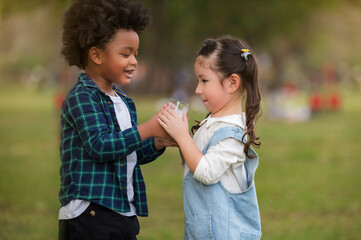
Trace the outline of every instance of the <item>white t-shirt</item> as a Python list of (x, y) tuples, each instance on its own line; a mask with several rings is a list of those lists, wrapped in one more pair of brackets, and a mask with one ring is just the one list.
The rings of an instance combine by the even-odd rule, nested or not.
[[(136, 211), (134, 206), (132, 203), (134, 200), (133, 175), (133, 173), (137, 160), (137, 156), (135, 151), (127, 155), (127, 191), (128, 199), (130, 203), (130, 212), (117, 212), (120, 214), (126, 216), (132, 216), (136, 215)], [(77, 217), (83, 213), (90, 204), (90, 201), (76, 199), (71, 201), (66, 205), (60, 208), (59, 213), (58, 219), (71, 219)], [(112, 96), (108, 95), (112, 100), (114, 104), (114, 107), (119, 126), (122, 131), (132, 127), (131, 122), (130, 114), (128, 109), (126, 105), (122, 99), (118, 96)]]
[[(244, 152), (244, 144), (241, 142), (233, 138), (227, 138), (208, 149), (207, 153), (202, 157), (194, 173), (194, 178), (207, 185), (213, 184), (219, 181), (230, 193), (239, 193), (245, 191), (248, 187), (245, 168), (243, 163), (246, 159), (246, 156)], [(245, 114), (241, 115), (230, 115), (222, 117), (214, 118), (210, 116), (202, 121), (199, 126), (201, 126), (194, 135), (193, 139), (197, 147), (202, 151), (205, 146), (214, 133), (219, 129), (223, 127), (232, 126), (240, 127), (244, 133), (246, 131), (245, 118)], [(189, 169), (188, 165), (185, 163), (184, 170), (184, 177), (188, 173)]]

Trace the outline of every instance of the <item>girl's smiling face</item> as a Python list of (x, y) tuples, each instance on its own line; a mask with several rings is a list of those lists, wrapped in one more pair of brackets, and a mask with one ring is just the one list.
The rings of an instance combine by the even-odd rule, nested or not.
[(107, 43), (105, 48), (102, 52), (102, 75), (105, 80), (111, 83), (118, 83), (124, 85), (129, 84), (133, 74), (137, 66), (137, 62), (136, 57), (138, 53), (139, 42), (139, 38), (137, 33), (131, 30), (120, 29), (116, 33), (110, 42)]
[(224, 86), (221, 81), (221, 77), (212, 70), (209, 63), (212, 61), (201, 56), (196, 59), (194, 66), (195, 73), (197, 77), (198, 83), (195, 93), (200, 96), (201, 100), (202, 100), (204, 105), (207, 109), (211, 113), (213, 117), (216, 117), (218, 112), (220, 112), (227, 104), (230, 101), (231, 97), (227, 90)]

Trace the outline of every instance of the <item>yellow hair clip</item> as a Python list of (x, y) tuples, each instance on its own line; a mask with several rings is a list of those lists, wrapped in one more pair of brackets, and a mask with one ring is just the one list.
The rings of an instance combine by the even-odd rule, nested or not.
[(249, 51), (249, 49), (241, 49), (242, 53), (243, 52), (241, 55), (245, 60), (246, 62), (248, 59), (248, 57), (247, 56), (251, 54)]

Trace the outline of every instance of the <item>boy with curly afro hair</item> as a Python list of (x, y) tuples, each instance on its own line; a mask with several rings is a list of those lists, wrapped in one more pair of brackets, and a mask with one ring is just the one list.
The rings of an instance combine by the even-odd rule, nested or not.
[(158, 113), (145, 123), (138, 125), (135, 105), (132, 99), (114, 85), (117, 84), (129, 84), (136, 68), (140, 34), (151, 21), (148, 12), (140, 2), (128, 0), (75, 0), (65, 13), (63, 25), (63, 42), (62, 53), (69, 65), (74, 65), (85, 71), (80, 74), (76, 83), (70, 90), (62, 107), (61, 116), (62, 131), (60, 149), (61, 164), (60, 168), (61, 182), (59, 197), (61, 204), (59, 215), (59, 239), (135, 239), (140, 230), (137, 216), (148, 216), (148, 211), (144, 179), (139, 165), (148, 163), (154, 160), (164, 152), (164, 148), (173, 144), (162, 139), (172, 140), (157, 122)]

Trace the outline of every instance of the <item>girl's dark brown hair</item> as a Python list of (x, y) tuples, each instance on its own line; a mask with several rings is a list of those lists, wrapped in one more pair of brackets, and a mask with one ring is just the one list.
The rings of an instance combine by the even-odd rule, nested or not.
[[(250, 146), (259, 147), (260, 143), (259, 138), (256, 134), (255, 123), (261, 112), (261, 105), (260, 107), (261, 97), (258, 76), (258, 64), (253, 51), (250, 48), (244, 41), (235, 38), (231, 36), (225, 36), (215, 39), (209, 39), (205, 40), (197, 56), (200, 56), (211, 61), (210, 68), (220, 75), (222, 81), (233, 74), (237, 74), (241, 80), (240, 90), (246, 95), (245, 105), (246, 121), (246, 125), (247, 129), (243, 136), (243, 139), (248, 136), (247, 142), (245, 144), (244, 151), (247, 157), (251, 158), (255, 157), (249, 154), (249, 150)], [(247, 61), (241, 54), (243, 53), (241, 49), (249, 49), (250, 53), (247, 57)], [(192, 127), (192, 131), (199, 128), (199, 123)]]

